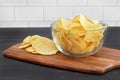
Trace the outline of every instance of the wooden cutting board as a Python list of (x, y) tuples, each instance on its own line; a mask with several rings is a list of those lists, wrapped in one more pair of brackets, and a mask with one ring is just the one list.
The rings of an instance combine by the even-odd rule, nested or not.
[(4, 56), (15, 59), (28, 62), (37, 64), (44, 65), (57, 68), (69, 70), (82, 72), (98, 74), (102, 74), (112, 69), (116, 68), (120, 68), (120, 50), (119, 50), (108, 48), (103, 47), (99, 52), (92, 56), (90, 56), (82, 58), (78, 58), (67, 56), (63, 54), (62, 55), (59, 51), (56, 55), (49, 56), (45, 56), (37, 54), (32, 54), (28, 52), (23, 49), (20, 49), (18, 48), (20, 44), (17, 44), (7, 49), (3, 52)]

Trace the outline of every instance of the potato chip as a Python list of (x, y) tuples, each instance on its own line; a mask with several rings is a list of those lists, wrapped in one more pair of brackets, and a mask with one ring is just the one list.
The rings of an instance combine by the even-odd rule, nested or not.
[(27, 36), (23, 41), (23, 43), (30, 43), (30, 40), (31, 36)]
[(27, 47), (25, 50), (29, 52), (37, 54), (37, 53), (32, 46), (31, 47)]
[(18, 47), (21, 48), (26, 48), (32, 45), (28, 43), (20, 43), (22, 44)]
[(56, 23), (52, 25), (54, 28), (58, 28), (58, 26), (59, 28), (58, 23)]
[(71, 54), (78, 54), (82, 52), (80, 50), (78, 46), (77, 48), (75, 45), (73, 45), (73, 49), (72, 47), (70, 51), (67, 51)]
[(99, 21), (97, 20), (90, 20), (95, 24), (99, 24)]
[(80, 23), (72, 22), (72, 24), (70, 24), (67, 30), (85, 30)]
[(84, 40), (82, 39), (77, 40), (71, 39), (69, 40), (73, 43), (71, 44), (74, 44), (72, 48), (69, 52), (72, 53), (77, 54), (81, 53), (82, 55), (81, 50), (87, 49), (86, 48), (86, 44)]
[(31, 42), (40, 37), (39, 35), (34, 35), (32, 36), (28, 36), (24, 39), (19, 48), (26, 48), (30, 46), (31, 46)]
[(86, 50), (88, 53), (93, 51), (95, 48), (95, 43), (90, 43), (89, 46), (88, 45)]
[(71, 49), (73, 44), (71, 42), (67, 37), (67, 36), (64, 35), (66, 34), (61, 31), (60, 33), (62, 36), (62, 40), (65, 44), (67, 46), (66, 49), (68, 51)]
[(94, 23), (85, 16), (81, 15), (80, 16), (80, 21), (82, 26), (87, 30), (91, 30), (91, 27)]
[(33, 35), (33, 37), (32, 35), (30, 39), (31, 41), (31, 42), (39, 38), (41, 38), (41, 36), (37, 35)]
[[(56, 42), (58, 44), (59, 47), (63, 48), (64, 50), (67, 50), (67, 45), (65, 45), (64, 41), (62, 41), (63, 38), (62, 38), (62, 35), (60, 34), (60, 32), (57, 32), (55, 33), (55, 36), (57, 40), (56, 41), (58, 41)], [(59, 44), (58, 43), (59, 43)]]
[(58, 50), (52, 40), (49, 39), (44, 37), (39, 37), (41, 38), (38, 38), (34, 41), (32, 42), (32, 46), (38, 54), (47, 55), (51, 55), (56, 54), (56, 53)]
[(85, 40), (85, 41), (90, 42), (95, 42), (100, 40), (103, 36), (103, 34), (98, 31), (89, 31), (86, 33)]
[(76, 16), (70, 21), (80, 23), (80, 16)]
[[(67, 33), (65, 33), (61, 31), (56, 33), (56, 37), (58, 41), (59, 44), (60, 42), (60, 46), (65, 50), (68, 51), (72, 48), (72, 44), (69, 40), (68, 38), (67, 40), (67, 36), (64, 35)], [(68, 46), (69, 46), (69, 47), (68, 48)]]
[(97, 40), (99, 41), (95, 42), (95, 47), (99, 46), (101, 44), (100, 41), (102, 40)]
[(19, 48), (25, 48), (31, 45), (30, 42), (30, 40), (31, 36), (27, 36), (23, 41), (20, 46)]
[(61, 18), (60, 17), (59, 22), (62, 28), (63, 26), (63, 29), (68, 30), (69, 27), (72, 23), (73, 22), (69, 20), (65, 20)]
[(80, 37), (85, 35), (87, 33), (84, 31), (75, 30), (71, 31), (72, 30), (68, 31), (67, 36), (69, 38), (78, 39)]
[(76, 45), (76, 48), (78, 46), (80, 50), (83, 49), (87, 48), (86, 47), (86, 44), (84, 40), (82, 39), (81, 39), (78, 41), (74, 39), (70, 39), (71, 42), (75, 45)]

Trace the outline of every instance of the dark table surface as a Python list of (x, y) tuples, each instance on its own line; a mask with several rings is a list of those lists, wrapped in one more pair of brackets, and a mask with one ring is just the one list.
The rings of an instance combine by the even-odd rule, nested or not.
[[(16, 60), (7, 58), (3, 56), (2, 52), (9, 47), (23, 40), (26, 36), (31, 35), (38, 34), (46, 37), (51, 38), (50, 28), (0, 28), (0, 80), (120, 80), (120, 69), (115, 69), (106, 73), (102, 75), (97, 75), (84, 73), (71, 71), (64, 70), (53, 68), (48, 67), (40, 65), (37, 65), (29, 63)], [(108, 28), (105, 40), (104, 46), (117, 49), (120, 49), (120, 28), (116, 27), (110, 27), (112, 28)]]

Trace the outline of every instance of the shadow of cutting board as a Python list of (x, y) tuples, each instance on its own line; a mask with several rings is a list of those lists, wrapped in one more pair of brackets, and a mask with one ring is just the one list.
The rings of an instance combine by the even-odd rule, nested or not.
[(57, 68), (69, 70), (82, 72), (98, 74), (102, 74), (112, 69), (116, 68), (120, 68), (120, 50), (119, 50), (108, 48), (103, 47), (99, 52), (92, 56), (90, 56), (82, 58), (78, 58), (67, 56), (63, 54), (62, 55), (59, 51), (56, 55), (49, 56), (45, 56), (37, 54), (32, 54), (28, 52), (23, 49), (19, 49), (19, 44), (17, 44), (7, 49), (3, 52), (4, 56), (11, 58), (13, 58), (19, 60), (28, 62), (37, 64), (44, 65)]

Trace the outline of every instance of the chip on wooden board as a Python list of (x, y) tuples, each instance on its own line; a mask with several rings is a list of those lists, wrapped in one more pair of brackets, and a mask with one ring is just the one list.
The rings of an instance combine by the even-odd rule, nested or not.
[(37, 53), (33, 47), (31, 45), (29, 48), (28, 46), (25, 50), (29, 52), (37, 54)]
[(22, 48), (31, 53), (36, 54), (48, 55), (52, 55), (57, 53), (58, 50), (55, 45), (53, 41), (45, 37), (44, 37), (37, 35), (32, 35), (34, 36), (29, 36), (25, 38), (19, 47), (20, 48)]

